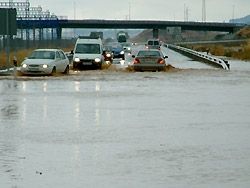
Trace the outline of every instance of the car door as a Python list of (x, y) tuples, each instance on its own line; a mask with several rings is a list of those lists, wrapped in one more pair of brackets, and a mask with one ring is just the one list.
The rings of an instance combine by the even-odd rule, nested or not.
[(65, 70), (69, 63), (69, 61), (67, 57), (63, 51), (59, 51), (61, 59), (62, 69), (62, 71), (66, 71)]
[(56, 51), (56, 68), (57, 72), (63, 72), (63, 65), (60, 53), (58, 52), (60, 51)]

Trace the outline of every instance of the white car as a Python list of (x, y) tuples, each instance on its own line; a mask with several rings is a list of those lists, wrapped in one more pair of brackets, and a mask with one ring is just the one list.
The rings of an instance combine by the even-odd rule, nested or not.
[(29, 75), (53, 75), (57, 73), (61, 73), (68, 74), (69, 72), (69, 60), (63, 51), (59, 49), (37, 49), (32, 52), (30, 56), (25, 59), (21, 64), (20, 71), (22, 74)]

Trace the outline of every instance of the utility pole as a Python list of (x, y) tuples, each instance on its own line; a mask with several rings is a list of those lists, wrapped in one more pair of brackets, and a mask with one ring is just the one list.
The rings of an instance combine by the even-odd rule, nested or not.
[[(76, 4), (74, 0), (73, 4), (74, 14), (74, 20), (76, 20)], [(73, 30), (74, 39), (76, 35), (75, 27)]]
[(76, 4), (74, 0), (73, 4), (74, 12), (74, 20), (76, 20)]
[(189, 9), (186, 5), (185, 3), (184, 6), (184, 21), (188, 21), (189, 19)]
[(233, 8), (232, 19), (233, 24), (235, 22), (234, 18), (235, 20), (235, 5), (233, 5)]
[(131, 20), (131, 2), (129, 2), (129, 15), (128, 19)]
[(6, 50), (7, 58), (6, 58), (7, 60), (6, 65), (7, 63), (8, 71), (9, 73), (10, 63), (10, 38), (9, 23), (9, 10), (11, 7), (11, 0), (9, 0), (9, 6), (7, 10), (6, 21), (6, 32), (7, 36), (6, 34), (7, 39), (6, 37), (7, 41)]
[(206, 1), (204, 0), (202, 0), (202, 22), (206, 22)]

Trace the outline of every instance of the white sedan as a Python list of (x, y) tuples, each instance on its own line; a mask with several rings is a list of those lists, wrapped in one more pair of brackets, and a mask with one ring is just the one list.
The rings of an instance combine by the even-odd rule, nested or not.
[(59, 49), (37, 49), (32, 52), (30, 56), (25, 59), (21, 64), (20, 71), (22, 74), (29, 75), (53, 75), (57, 73), (61, 73), (68, 74), (69, 72), (69, 60), (63, 51)]

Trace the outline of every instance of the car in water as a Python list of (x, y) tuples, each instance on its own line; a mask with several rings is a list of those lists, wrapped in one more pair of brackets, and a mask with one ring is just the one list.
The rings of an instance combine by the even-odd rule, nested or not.
[(111, 63), (112, 64), (113, 63), (113, 59), (112, 46), (106, 45), (104, 45), (104, 52), (103, 50), (104, 61), (107, 63)]
[(117, 42), (118, 43), (111, 43), (110, 45), (112, 46), (112, 50), (113, 58), (121, 58), (123, 61), (125, 58), (125, 52), (122, 45), (121, 44)]
[(146, 48), (149, 49), (156, 49), (160, 50), (160, 43), (159, 39), (150, 39), (147, 41)]
[(21, 74), (28, 75), (53, 75), (57, 73), (61, 73), (68, 74), (69, 72), (69, 60), (63, 51), (59, 49), (35, 49), (31, 54), (31, 55), (26, 58), (25, 59), (21, 64), (20, 70)]
[(164, 71), (166, 68), (166, 58), (168, 58), (168, 56), (164, 56), (162, 52), (160, 50), (154, 49), (148, 49), (144, 50), (139, 50), (136, 56), (135, 55), (131, 55), (134, 59), (132, 64), (130, 65), (133, 70), (138, 71)]
[(126, 43), (121, 43), (121, 44), (123, 47), (124, 52), (129, 53), (133, 52), (132, 51), (132, 44), (128, 42), (124, 42)]
[(96, 69), (101, 69), (104, 62), (103, 48), (103, 44), (101, 38), (95, 38), (88, 36), (80, 36), (77, 40), (75, 46), (75, 47), (72, 53), (73, 53), (73, 69), (76, 70), (82, 70), (87, 68)]

